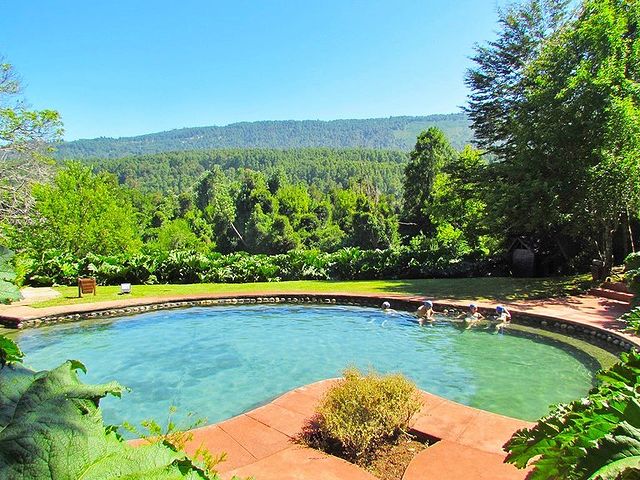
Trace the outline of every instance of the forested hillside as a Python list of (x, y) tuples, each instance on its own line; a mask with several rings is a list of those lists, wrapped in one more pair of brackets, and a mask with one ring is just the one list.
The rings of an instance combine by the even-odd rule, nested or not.
[(119, 183), (148, 192), (154, 191), (180, 193), (192, 187), (203, 173), (218, 165), (231, 178), (235, 178), (245, 168), (262, 172), (269, 176), (276, 174), (282, 175), (292, 182), (302, 181), (325, 192), (334, 187), (346, 188), (351, 183), (367, 183), (381, 193), (399, 195), (402, 189), (403, 169), (408, 160), (408, 153), (396, 150), (309, 148), (283, 150), (269, 149), (222, 149), (202, 151), (183, 151), (151, 154), (114, 159), (88, 160), (95, 170), (107, 170), (117, 176)]
[(281, 149), (310, 147), (396, 149), (407, 151), (414, 147), (417, 134), (434, 125), (444, 132), (453, 146), (459, 149), (471, 142), (472, 134), (466, 114), (456, 114), (421, 116), (415, 117), (409, 116), (369, 119), (358, 119), (323, 121), (316, 120), (294, 121), (268, 121), (235, 123), (225, 126), (186, 128), (132, 137), (85, 139), (62, 143), (57, 149), (56, 157), (60, 159), (101, 158), (114, 158), (136, 155), (171, 151), (202, 150), (217, 148), (274, 148)]

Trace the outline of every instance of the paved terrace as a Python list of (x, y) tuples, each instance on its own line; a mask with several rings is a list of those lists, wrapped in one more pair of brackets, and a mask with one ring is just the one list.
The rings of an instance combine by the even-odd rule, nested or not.
[[(214, 452), (227, 452), (227, 460), (220, 465), (220, 472), (226, 480), (234, 475), (253, 476), (259, 480), (308, 480), (322, 478), (328, 480), (375, 480), (372, 475), (345, 461), (295, 443), (295, 439), (323, 395), (334, 380), (326, 380), (288, 392), (267, 405), (220, 423), (194, 430), (194, 437), (187, 449), (192, 454), (201, 444)], [(517, 429), (528, 427), (530, 423), (471, 408), (422, 391), (423, 406), (412, 422), (414, 430), (437, 441), (434, 445), (422, 451), (413, 459), (402, 480), (415, 480), (429, 478), (444, 480), (496, 480), (525, 479), (527, 472), (503, 463), (505, 455), (501, 447)], [(591, 296), (577, 296), (564, 298), (505, 303), (512, 313), (532, 316), (552, 321), (560, 319), (578, 325), (586, 325), (614, 333), (637, 345), (638, 338), (621, 332), (623, 325), (615, 319), (629, 307), (623, 303)], [(161, 303), (234, 297), (228, 294), (169, 297), (151, 297), (35, 309), (25, 304), (0, 307), (0, 321), (17, 326), (21, 321), (48, 316), (75, 314)], [(356, 295), (377, 301), (390, 300), (422, 302), (425, 296), (378, 295)], [(466, 308), (468, 302), (449, 299), (436, 299), (436, 310), (445, 306)], [(295, 296), (291, 293), (281, 295), (256, 291), (236, 298), (256, 297)], [(345, 297), (344, 293), (317, 292), (322, 298)], [(493, 309), (494, 305), (477, 302), (480, 308)]]
[[(376, 480), (373, 475), (341, 459), (298, 444), (295, 440), (307, 420), (312, 416), (319, 401), (335, 380), (325, 380), (290, 391), (267, 405), (217, 424), (193, 430), (194, 436), (186, 450), (192, 455), (198, 447), (203, 446), (214, 452), (226, 451), (228, 459), (219, 466), (219, 472), (225, 480), (237, 475), (241, 477), (251, 476), (260, 480)], [(405, 472), (403, 480), (423, 480), (427, 478), (442, 480), (520, 480), (525, 478), (528, 472), (503, 463), (504, 453), (501, 447), (516, 430), (533, 425), (526, 422), (468, 407), (425, 392), (421, 392), (423, 406), (412, 422), (412, 430), (437, 442), (416, 455)], [(132, 443), (138, 444), (144, 441), (138, 440)]]

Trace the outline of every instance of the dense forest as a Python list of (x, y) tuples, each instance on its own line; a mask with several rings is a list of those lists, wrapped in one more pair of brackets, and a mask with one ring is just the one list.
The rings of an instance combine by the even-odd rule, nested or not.
[(183, 151), (133, 156), (115, 159), (92, 159), (85, 161), (96, 170), (112, 172), (121, 184), (148, 192), (180, 193), (193, 187), (201, 176), (215, 166), (219, 166), (227, 176), (236, 179), (241, 175), (242, 170), (247, 169), (262, 172), (267, 176), (282, 174), (291, 182), (304, 182), (326, 192), (337, 187), (346, 188), (351, 184), (366, 181), (378, 191), (385, 194), (401, 195), (403, 170), (408, 160), (408, 154), (400, 151), (361, 149), (305, 148), (284, 150), (266, 149), (221, 149), (201, 151)]
[(55, 155), (58, 159), (102, 158), (114, 158), (160, 152), (190, 150), (207, 150), (217, 148), (269, 148), (282, 149), (310, 147), (397, 149), (407, 151), (411, 149), (419, 132), (434, 125), (444, 131), (454, 147), (460, 148), (471, 142), (473, 135), (465, 113), (443, 115), (390, 117), (386, 118), (321, 121), (317, 120), (244, 122), (221, 126), (186, 128), (126, 138), (102, 138), (77, 140), (60, 144)]
[[(577, 11), (564, 2), (529, 1), (502, 11), (497, 39), (478, 47), (465, 79), (471, 93), (465, 116), (457, 115), (326, 122), (256, 122), (204, 129), (188, 129), (121, 140), (101, 139), (62, 145), (59, 155), (78, 157), (52, 166), (32, 147), (39, 142), (50, 146), (61, 124), (55, 111), (20, 113), (23, 103), (17, 102), (7, 121), (0, 183), (0, 243), (18, 251), (23, 278), (56, 281), (106, 268), (105, 280), (112, 269), (152, 282), (149, 265), (162, 258), (182, 259), (170, 271), (197, 270), (203, 275), (188, 278), (254, 278), (227, 274), (233, 259), (214, 275), (197, 269), (221, 255), (287, 255), (291, 252), (310, 252), (300, 274), (308, 278), (314, 271), (341, 272), (341, 278), (476, 273), (477, 269), (459, 269), (460, 265), (490, 261), (507, 266), (509, 248), (517, 239), (536, 255), (535, 273), (543, 275), (585, 270), (597, 258), (607, 271), (638, 245), (640, 195), (640, 112), (636, 9), (626, 2), (589, 0)], [(379, 263), (335, 270), (337, 259), (361, 257), (352, 250), (386, 252), (362, 255)], [(468, 124), (473, 128), (476, 147), (466, 146), (446, 126)], [(107, 148), (73, 152), (65, 147), (101, 144)], [(184, 274), (159, 275), (157, 281), (185, 280)], [(425, 127), (427, 121), (440, 122), (443, 128)], [(175, 151), (149, 153), (161, 146)]]

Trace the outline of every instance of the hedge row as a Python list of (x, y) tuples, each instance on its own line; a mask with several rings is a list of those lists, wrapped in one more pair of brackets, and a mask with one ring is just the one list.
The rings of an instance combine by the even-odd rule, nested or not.
[(177, 251), (111, 256), (88, 255), (80, 260), (67, 253), (51, 250), (44, 253), (41, 258), (29, 260), (23, 264), (22, 272), (24, 283), (36, 286), (75, 284), (78, 276), (95, 276), (100, 284), (106, 285), (127, 282), (139, 284), (168, 283), (199, 283), (203, 282), (232, 283), (261, 282), (287, 280), (339, 280), (474, 276), (485, 273), (496, 266), (488, 260), (479, 261), (473, 258), (452, 260), (434, 251), (415, 250), (407, 246), (383, 250), (363, 250), (356, 248), (345, 248), (333, 253), (314, 251), (293, 251), (278, 255), (251, 255), (246, 253), (220, 254), (204, 254), (191, 251)]

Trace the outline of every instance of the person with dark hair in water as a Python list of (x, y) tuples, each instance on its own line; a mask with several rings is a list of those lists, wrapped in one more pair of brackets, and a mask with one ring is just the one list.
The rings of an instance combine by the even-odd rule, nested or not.
[(469, 304), (468, 312), (460, 314), (457, 318), (462, 318), (467, 325), (467, 330), (473, 326), (485, 317), (478, 311), (477, 305), (473, 303)]
[(416, 313), (420, 325), (424, 325), (425, 321), (433, 321), (434, 318), (433, 303), (431, 300), (425, 300), (421, 306), (418, 309)]

